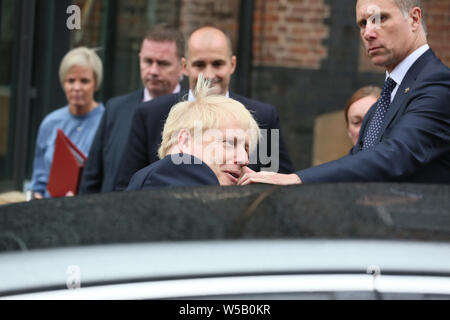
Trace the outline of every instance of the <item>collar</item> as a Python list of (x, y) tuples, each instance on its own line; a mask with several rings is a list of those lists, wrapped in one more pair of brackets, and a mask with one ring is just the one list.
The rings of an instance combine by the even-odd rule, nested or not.
[[(144, 88), (144, 95), (143, 102), (146, 102), (152, 100), (153, 98), (150, 94), (147, 88)], [(173, 91), (172, 93), (176, 93), (180, 91), (180, 84), (177, 84), (177, 85)]]
[[(191, 90), (189, 89), (188, 101), (193, 101), (195, 98)], [(229, 97), (229, 91), (227, 91), (225, 95), (228, 99)]]
[(386, 71), (386, 80), (389, 76), (390, 77), (396, 82), (398, 87), (400, 85), (403, 79), (410, 68), (420, 56), (424, 53), (429, 49), (429, 46), (430, 45), (426, 44), (418, 48), (409, 55), (399, 64), (394, 68), (390, 74)]
[(68, 105), (66, 105), (67, 111), (71, 117), (75, 118), (76, 119), (83, 119), (88, 118), (97, 114), (98, 113), (102, 113), (104, 110), (104, 106), (102, 102), (99, 102), (98, 105), (88, 112), (84, 114), (80, 115), (74, 115), (70, 110), (70, 106)]

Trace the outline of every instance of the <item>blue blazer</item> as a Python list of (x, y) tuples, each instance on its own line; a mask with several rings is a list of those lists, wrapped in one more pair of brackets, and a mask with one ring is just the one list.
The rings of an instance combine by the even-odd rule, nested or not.
[(133, 115), (135, 110), (142, 102), (144, 90), (140, 89), (131, 93), (110, 99), (106, 105), (104, 113), (89, 153), (89, 156), (85, 165), (79, 190), (80, 194), (107, 192), (113, 191), (114, 182), (127, 141)]
[(412, 65), (401, 83), (385, 117), (378, 143), (371, 149), (362, 151), (363, 138), (369, 122), (375, 112), (375, 107), (371, 108), (364, 118), (360, 132), (359, 140), (348, 156), (316, 167), (298, 171), (297, 173), (304, 183), (323, 182), (350, 182), (354, 181), (395, 182), (450, 183), (450, 69), (438, 60), (430, 48)]
[[(162, 140), (162, 132), (164, 125), (166, 119), (172, 106), (181, 101), (187, 99), (188, 91), (182, 92), (161, 97), (142, 104), (136, 109), (133, 120), (125, 153), (124, 153), (114, 189), (118, 191), (124, 190), (127, 186), (133, 174), (142, 168), (158, 160), (157, 151)], [(230, 93), (230, 97), (242, 103), (251, 112), (261, 129), (279, 129), (279, 121), (277, 112), (274, 106), (240, 96), (236, 94)], [(284, 173), (293, 173), (294, 169), (280, 132), (279, 145), (279, 172)], [(258, 155), (258, 164), (248, 166), (254, 170), (259, 171), (263, 167)], [(268, 146), (268, 150), (272, 150), (270, 144), (270, 131), (267, 136)]]
[(219, 182), (215, 174), (205, 163), (191, 155), (185, 154), (178, 154), (177, 157), (186, 157), (184, 163), (176, 164), (172, 161), (171, 156), (169, 155), (162, 159), (151, 164), (135, 173), (131, 179), (126, 191), (139, 190), (147, 190), (165, 187), (186, 187), (208, 185), (219, 185)]

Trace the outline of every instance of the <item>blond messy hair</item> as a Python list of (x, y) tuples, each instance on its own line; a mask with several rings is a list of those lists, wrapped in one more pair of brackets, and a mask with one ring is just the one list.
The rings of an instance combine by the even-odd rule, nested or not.
[(173, 106), (169, 114), (165, 123), (162, 135), (162, 142), (158, 151), (158, 155), (160, 159), (164, 158), (168, 153), (170, 149), (178, 143), (178, 133), (183, 129), (188, 130), (193, 137), (195, 129), (201, 128), (203, 130), (224, 128), (232, 121), (236, 121), (242, 129), (248, 130), (249, 138), (250, 153), (255, 149), (260, 135), (260, 130), (256, 122), (251, 114), (244, 105), (234, 99), (228, 98), (222, 95), (211, 94), (210, 81), (204, 78), (203, 74), (200, 74), (197, 81), (195, 92), (195, 100), (191, 101), (182, 101)]

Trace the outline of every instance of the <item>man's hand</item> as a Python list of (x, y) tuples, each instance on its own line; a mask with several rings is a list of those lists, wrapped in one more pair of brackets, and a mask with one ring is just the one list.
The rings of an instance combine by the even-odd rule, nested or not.
[(244, 167), (242, 173), (242, 174), (237, 183), (237, 185), (247, 185), (253, 183), (264, 183), (269, 184), (282, 185), (301, 184), (302, 182), (297, 174), (282, 174), (271, 172), (264, 171), (256, 172), (252, 170), (247, 167)]

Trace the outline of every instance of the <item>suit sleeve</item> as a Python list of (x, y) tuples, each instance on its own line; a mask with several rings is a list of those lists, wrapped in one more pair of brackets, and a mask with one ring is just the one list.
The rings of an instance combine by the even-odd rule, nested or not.
[[(292, 164), (286, 145), (285, 145), (281, 129), (279, 123), (279, 116), (274, 106), (272, 112), (272, 123), (271, 128), (279, 130), (279, 139), (278, 143), (279, 153), (279, 167), (278, 172), (280, 173), (289, 174), (294, 172), (293, 164)], [(278, 146), (271, 146), (271, 149), (275, 148)]]
[(120, 165), (114, 186), (114, 191), (122, 191), (126, 189), (134, 173), (148, 165), (148, 161), (147, 140), (148, 140), (145, 123), (145, 116), (142, 109), (138, 108), (134, 114), (130, 131), (128, 136), (126, 148), (121, 160), (121, 165)]
[(296, 172), (304, 183), (320, 182), (383, 181), (400, 181), (405, 178), (413, 176), (420, 168), (439, 158), (447, 156), (450, 152), (450, 109), (447, 104), (450, 99), (450, 83), (447, 73), (440, 78), (445, 80), (427, 81), (417, 88), (417, 93), (409, 102), (404, 113), (400, 117), (396, 123), (385, 131), (383, 140), (373, 148), (344, 157), (338, 160), (315, 167)]
[(79, 194), (86, 194), (99, 193), (101, 192), (103, 177), (104, 168), (103, 167), (103, 149), (106, 126), (108, 114), (108, 108), (106, 108), (101, 121), (98, 128), (87, 159), (83, 172), (79, 190)]
[(146, 178), (145, 172), (144, 170), (146, 169), (142, 169), (137, 172), (133, 174), (128, 185), (124, 190), (127, 191), (131, 191), (142, 190), (142, 186), (145, 178)]

